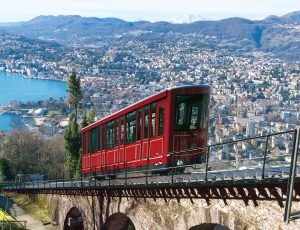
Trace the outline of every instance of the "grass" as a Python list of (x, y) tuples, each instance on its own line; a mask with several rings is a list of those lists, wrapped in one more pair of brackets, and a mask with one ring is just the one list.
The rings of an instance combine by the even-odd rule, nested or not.
[(27, 212), (41, 220), (44, 224), (50, 222), (51, 218), (51, 213), (52, 211), (51, 206), (47, 205), (46, 198), (46, 196), (40, 195), (31, 195), (15, 194), (11, 196), (12, 200)]
[(13, 222), (14, 221), (15, 221), (12, 216), (11, 216), (5, 212), (1, 209), (0, 210), (0, 228), (3, 229), (13, 229), (17, 230), (19, 229), (23, 229), (21, 225), (17, 223)]
[(14, 221), (14, 219), (8, 214), (1, 209), (0, 210), (0, 222), (3, 221)]
[(47, 115), (51, 115), (49, 116), (54, 115), (59, 115), (62, 113), (58, 110), (49, 110), (47, 113)]

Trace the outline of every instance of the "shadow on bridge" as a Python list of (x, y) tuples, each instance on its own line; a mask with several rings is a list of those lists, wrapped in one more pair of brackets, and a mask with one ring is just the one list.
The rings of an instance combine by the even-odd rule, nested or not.
[(120, 212), (116, 213), (115, 213), (109, 217), (103, 227), (103, 230), (135, 230), (135, 227), (133, 223), (128, 216)]
[(188, 230), (228, 230), (230, 229), (226, 227), (219, 224), (204, 223), (199, 225), (198, 225), (191, 228)]
[[(157, 199), (164, 199), (166, 203), (170, 199), (176, 199), (180, 203), (180, 199), (189, 199), (193, 204), (195, 199), (204, 199), (209, 206), (212, 199), (220, 199), (228, 206), (227, 200), (243, 200), (243, 201), (247, 207), (251, 200), (255, 206), (259, 206), (258, 201), (261, 200), (277, 201), (278, 205), (282, 208), (284, 207), (285, 196), (287, 191), (286, 183), (281, 182), (269, 184), (256, 184), (252, 182), (248, 184), (236, 184), (228, 182), (225, 186), (224, 183), (220, 184), (214, 184), (202, 186), (195, 186), (182, 184), (182, 186), (171, 187), (167, 188), (163, 187), (161, 188), (157, 187), (149, 188), (135, 188), (129, 189), (127, 188), (106, 190), (98, 193), (99, 190), (92, 190), (90, 195), (113, 197), (130, 197), (136, 199), (140, 198), (145, 199), (153, 199), (154, 201)], [(295, 193), (294, 194), (293, 200), (300, 200), (300, 183), (296, 183), (294, 189)]]
[(66, 217), (64, 223), (64, 230), (84, 230), (83, 218), (81, 213), (78, 208), (74, 207), (72, 208), (71, 208)]

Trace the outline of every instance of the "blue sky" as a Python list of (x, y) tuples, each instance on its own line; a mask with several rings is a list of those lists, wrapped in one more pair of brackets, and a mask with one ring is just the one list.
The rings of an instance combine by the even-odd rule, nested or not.
[(131, 21), (142, 20), (158, 21), (165, 20), (169, 21), (181, 17), (185, 17), (192, 15), (197, 19), (210, 19), (214, 20), (219, 19), (237, 16), (252, 19), (261, 19), (269, 15), (276, 15), (280, 16), (289, 12), (300, 10), (300, 0), (0, 0), (0, 22), (11, 22), (28, 20), (39, 15), (76, 15), (102, 17), (116, 17)]

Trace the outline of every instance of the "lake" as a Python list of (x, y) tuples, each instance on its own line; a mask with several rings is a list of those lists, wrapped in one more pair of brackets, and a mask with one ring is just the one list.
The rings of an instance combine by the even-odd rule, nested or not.
[(0, 72), (0, 105), (8, 105), (10, 101), (14, 100), (26, 102), (27, 101), (36, 101), (45, 100), (51, 97), (56, 98), (65, 97), (67, 94), (66, 90), (67, 88), (67, 83), (65, 82), (49, 80), (34, 79), (30, 78), (26, 78), (20, 75), (11, 74), (2, 72)]
[[(46, 100), (50, 97), (58, 99), (61, 97), (66, 97), (67, 95), (66, 88), (67, 90), (67, 83), (58, 81), (27, 78), (20, 75), (11, 74), (2, 72), (0, 72), (0, 105), (8, 105), (13, 100), (25, 102), (30, 101), (37, 101)], [(11, 129), (10, 124), (12, 119), (16, 119), (15, 114), (7, 113), (0, 115), (0, 131), (2, 130), (7, 132)]]

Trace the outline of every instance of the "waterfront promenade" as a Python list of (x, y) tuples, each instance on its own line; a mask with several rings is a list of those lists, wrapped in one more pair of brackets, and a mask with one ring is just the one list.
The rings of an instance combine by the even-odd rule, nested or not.
[(11, 107), (7, 106), (1, 106), (0, 104), (0, 115), (1, 115), (11, 110)]
[(0, 105), (0, 115), (2, 115), (7, 112), (13, 113), (17, 113), (17, 112), (13, 107), (9, 106), (4, 106)]

